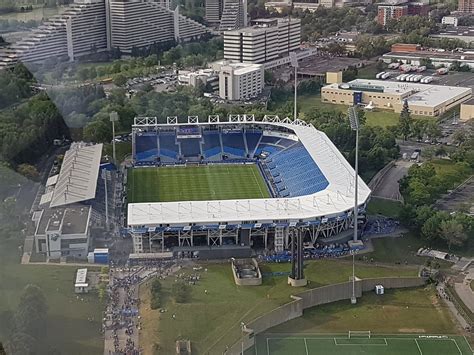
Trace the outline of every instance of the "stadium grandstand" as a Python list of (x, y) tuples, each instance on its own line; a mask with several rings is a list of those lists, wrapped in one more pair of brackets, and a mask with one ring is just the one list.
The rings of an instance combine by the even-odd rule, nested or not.
[[(324, 133), (301, 120), (280, 119), (276, 116), (266, 116), (259, 122), (251, 115), (230, 115), (226, 121), (211, 115), (202, 123), (197, 116), (191, 116), (184, 122), (179, 122), (177, 117), (168, 117), (166, 123), (160, 123), (156, 117), (136, 117), (132, 131), (132, 147), (133, 163), (126, 176), (127, 216), (128, 229), (133, 237), (134, 253), (187, 252), (203, 258), (210, 257), (249, 256), (253, 247), (277, 251), (287, 250), (293, 230), (302, 231), (307, 241), (314, 244), (318, 238), (329, 238), (347, 230), (352, 224), (354, 197), (354, 170)], [(363, 214), (371, 190), (359, 177), (359, 210)]]

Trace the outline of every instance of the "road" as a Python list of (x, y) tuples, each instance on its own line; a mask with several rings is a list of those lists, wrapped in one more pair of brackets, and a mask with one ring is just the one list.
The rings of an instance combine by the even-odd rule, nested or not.
[(404, 177), (407, 173), (410, 166), (415, 163), (408, 161), (399, 160), (384, 176), (375, 189), (372, 193), (372, 196), (390, 200), (401, 201), (402, 199), (399, 189), (399, 180)]

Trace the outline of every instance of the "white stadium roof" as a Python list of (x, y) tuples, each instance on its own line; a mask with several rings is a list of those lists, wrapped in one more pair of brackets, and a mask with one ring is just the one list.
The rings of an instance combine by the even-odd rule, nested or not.
[[(324, 133), (315, 129), (312, 125), (299, 120), (293, 122), (288, 119), (281, 120), (277, 118), (266, 118), (262, 121), (248, 120), (236, 122), (220, 122), (221, 125), (250, 124), (258, 123), (288, 128), (293, 131), (299, 138), (328, 181), (327, 188), (314, 194), (299, 197), (237, 200), (195, 201), (189, 201), (154, 203), (132, 203), (128, 205), (128, 225), (132, 227), (168, 225), (213, 224), (230, 223), (234, 222), (239, 223), (243, 221), (273, 222), (277, 220), (285, 220), (294, 221), (335, 216), (353, 210), (354, 204), (354, 171), (344, 157)], [(363, 205), (367, 200), (371, 191), (359, 176), (359, 205)], [(203, 124), (195, 121), (194, 124)]]
[(103, 144), (87, 145), (79, 143), (72, 146), (65, 154), (59, 175), (54, 190), (51, 201), (50, 207), (55, 207), (92, 199), (95, 197), (96, 189)]

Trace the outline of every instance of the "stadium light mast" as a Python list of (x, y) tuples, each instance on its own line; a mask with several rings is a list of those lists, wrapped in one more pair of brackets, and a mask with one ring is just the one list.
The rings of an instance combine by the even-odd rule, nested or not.
[(354, 199), (354, 232), (353, 241), (357, 243), (358, 233), (358, 190), (358, 152), (359, 130), (359, 123), (358, 114), (355, 106), (353, 106), (348, 109), (348, 113), (351, 129), (356, 132), (355, 153), (355, 169), (354, 184), (355, 188)]
[(112, 123), (112, 129), (113, 137), (112, 141), (113, 151), (113, 161), (115, 165), (116, 163), (116, 156), (115, 137), (115, 122), (117, 122), (119, 118), (118, 115), (118, 113), (114, 111), (111, 111), (109, 115), (110, 120)]
[[(355, 170), (354, 183), (355, 187), (354, 200), (354, 220), (353, 224), (354, 226), (354, 230), (353, 241), (357, 243), (358, 233), (358, 151), (359, 129), (359, 121), (357, 111), (355, 106), (353, 106), (348, 109), (348, 115), (351, 128), (353, 130), (356, 132), (355, 153)], [(355, 291), (355, 250), (351, 250), (352, 256), (352, 289), (351, 304), (356, 304), (357, 302)]]
[(107, 181), (107, 171), (106, 169), (102, 169), (101, 172), (101, 177), (103, 178), (104, 182), (104, 187), (105, 193), (104, 200), (105, 204), (106, 230), (109, 231), (109, 219), (108, 204), (108, 200)]
[(296, 120), (297, 118), (297, 77), (298, 61), (297, 57), (296, 52), (291, 52), (289, 53), (291, 66), (294, 68), (294, 115), (293, 119)]

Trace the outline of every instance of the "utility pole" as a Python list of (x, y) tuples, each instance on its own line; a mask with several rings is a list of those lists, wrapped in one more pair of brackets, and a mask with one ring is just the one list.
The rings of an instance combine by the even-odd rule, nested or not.
[(241, 351), (241, 355), (244, 355), (244, 337), (245, 323), (241, 322)]
[(294, 112), (293, 119), (296, 120), (297, 118), (297, 87), (298, 83), (297, 78), (298, 60), (297, 57), (296, 52), (291, 52), (289, 53), (291, 66), (294, 68)]
[(110, 121), (112, 122), (112, 129), (113, 137), (112, 141), (113, 149), (113, 163), (116, 164), (116, 156), (115, 137), (115, 122), (117, 122), (119, 118), (117, 112), (114, 111), (109, 114)]

